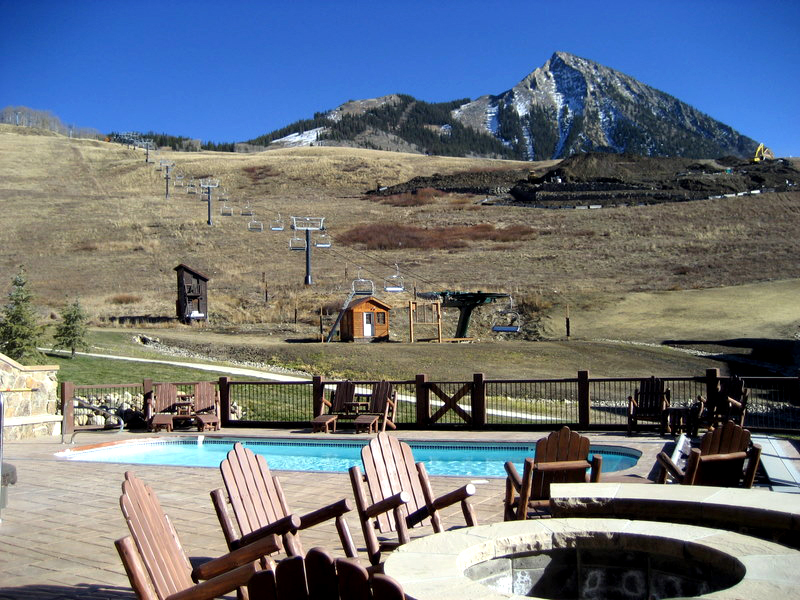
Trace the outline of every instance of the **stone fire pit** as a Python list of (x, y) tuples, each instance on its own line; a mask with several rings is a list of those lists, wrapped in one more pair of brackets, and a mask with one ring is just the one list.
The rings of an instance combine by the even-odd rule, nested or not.
[(778, 544), (732, 532), (687, 525), (617, 519), (588, 519), (570, 518), (511, 522), (455, 530), (418, 539), (399, 548), (389, 556), (384, 567), (386, 573), (399, 581), (410, 599), (421, 600), (556, 598), (595, 598), (650, 599), (696, 597), (729, 600), (746, 598), (752, 600), (795, 597), (800, 591), (800, 552)]

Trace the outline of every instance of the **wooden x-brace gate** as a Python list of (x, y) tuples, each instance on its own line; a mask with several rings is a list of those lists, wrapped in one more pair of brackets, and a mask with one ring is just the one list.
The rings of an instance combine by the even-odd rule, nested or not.
[(430, 423), (433, 424), (444, 416), (449, 410), (453, 410), (467, 425), (472, 425), (472, 416), (458, 405), (458, 401), (472, 392), (473, 385), (471, 382), (463, 385), (453, 396), (449, 396), (435, 383), (428, 383), (429, 390), (443, 401), (444, 405), (437, 410), (430, 418)]

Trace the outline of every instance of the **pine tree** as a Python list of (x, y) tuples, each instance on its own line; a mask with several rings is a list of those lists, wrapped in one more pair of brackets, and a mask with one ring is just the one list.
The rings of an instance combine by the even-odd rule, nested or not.
[(38, 362), (44, 357), (37, 348), (38, 342), (43, 329), (37, 322), (37, 317), (33, 307), (33, 295), (27, 287), (27, 281), (24, 271), (21, 267), (19, 273), (14, 277), (8, 303), (4, 306), (0, 319), (0, 350), (9, 357), (17, 361)]
[(54, 349), (63, 348), (71, 350), (71, 358), (74, 358), (77, 349), (84, 349), (88, 348), (85, 338), (87, 330), (87, 315), (77, 298), (73, 303), (66, 305), (62, 312), (62, 322), (57, 326), (54, 336), (55, 343)]

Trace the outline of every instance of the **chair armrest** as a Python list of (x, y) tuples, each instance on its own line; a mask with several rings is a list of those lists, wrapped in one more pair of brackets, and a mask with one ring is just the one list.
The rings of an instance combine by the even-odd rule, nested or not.
[(246, 586), (248, 582), (258, 571), (257, 565), (253, 562), (226, 572), (197, 584), (167, 597), (167, 600), (211, 600), (232, 592), (238, 588)]
[(535, 463), (533, 468), (537, 471), (544, 472), (578, 471), (587, 469), (592, 465), (586, 460), (575, 460), (571, 461), (556, 461)]
[(380, 514), (390, 511), (411, 501), (411, 496), (407, 491), (402, 491), (394, 495), (386, 498), (366, 507), (364, 511), (365, 515), (369, 518), (373, 518)]
[(213, 559), (193, 569), (191, 576), (194, 581), (209, 580), (240, 567), (251, 563), (279, 550), (279, 546), (272, 537), (266, 537), (246, 545), (218, 558)]
[(676, 465), (666, 453), (666, 452), (661, 451), (657, 457), (657, 462), (661, 468), (661, 472), (656, 479), (657, 483), (666, 483), (667, 478), (668, 476), (678, 482), (682, 482), (685, 476), (684, 471), (677, 465)]
[(602, 456), (597, 454), (592, 456), (591, 466), (590, 473), (590, 482), (595, 483), (599, 482), (601, 477), (602, 465)]
[(747, 452), (748, 458), (747, 467), (744, 474), (743, 486), (750, 489), (753, 485), (759, 463), (762, 450), (761, 446), (757, 444), (753, 444), (751, 448)]
[(332, 519), (336, 518), (352, 510), (352, 506), (349, 500), (345, 498), (337, 502), (333, 503), (311, 512), (301, 516), (298, 529), (305, 529), (326, 521)]
[(430, 509), (426, 504), (407, 516), (406, 523), (410, 528), (421, 522), (431, 514), (431, 510), (436, 511), (450, 506), (459, 502), (463, 502), (476, 493), (476, 487), (472, 484), (467, 484), (459, 488), (447, 493), (432, 500)]
[(265, 526), (251, 532), (241, 537), (236, 544), (236, 548), (241, 548), (253, 543), (263, 538), (278, 535), (295, 534), (300, 526), (301, 520), (297, 515), (291, 514), (285, 517)]
[(508, 481), (512, 484), (515, 491), (519, 493), (522, 483), (521, 477), (514, 464), (512, 461), (508, 461), (503, 465), (508, 475)]

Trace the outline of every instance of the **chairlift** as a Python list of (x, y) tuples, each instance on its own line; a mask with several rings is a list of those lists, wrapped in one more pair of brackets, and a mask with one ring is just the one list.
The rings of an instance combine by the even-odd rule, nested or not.
[(177, 186), (183, 186), (184, 184), (184, 180), (185, 176), (184, 175), (181, 171), (177, 171), (174, 176), (175, 184)]
[(186, 187), (187, 194), (196, 194), (197, 192), (197, 187), (194, 179), (190, 179), (190, 180)]
[(220, 207), (220, 215), (223, 216), (232, 216), (232, 209), (229, 205), (225, 204), (222, 204), (224, 205)]
[(395, 264), (396, 273), (395, 274), (384, 279), (384, 291), (393, 293), (397, 293), (405, 291), (404, 280), (400, 273), (399, 268), (397, 264)]
[(331, 239), (329, 235), (323, 231), (318, 234), (314, 241), (314, 246), (321, 248), (327, 248), (331, 247)]
[(253, 209), (250, 205), (249, 201), (244, 205), (246, 206), (242, 207), (240, 212), (241, 216), (252, 216), (254, 215), (254, 211)]
[(304, 237), (297, 236), (293, 236), (289, 241), (289, 250), (306, 251), (306, 242)]
[(499, 311), (495, 317), (491, 328), (493, 332), (502, 333), (519, 333), (521, 330), (521, 319), (519, 313), (513, 309), (513, 298), (509, 297), (509, 305), (508, 309)]
[(225, 203), (229, 200), (229, 196), (226, 189), (225, 188), (221, 188), (218, 196), (218, 200)]
[(374, 295), (374, 284), (372, 280), (361, 278), (361, 269), (359, 266), (357, 274), (357, 278), (352, 281), (351, 287), (353, 295)]
[(271, 231), (284, 231), (284, 222), (279, 213), (277, 219), (271, 221), (270, 226)]
[(248, 223), (248, 230), (254, 232), (259, 232), (263, 231), (263, 223), (257, 220), (253, 217)]

